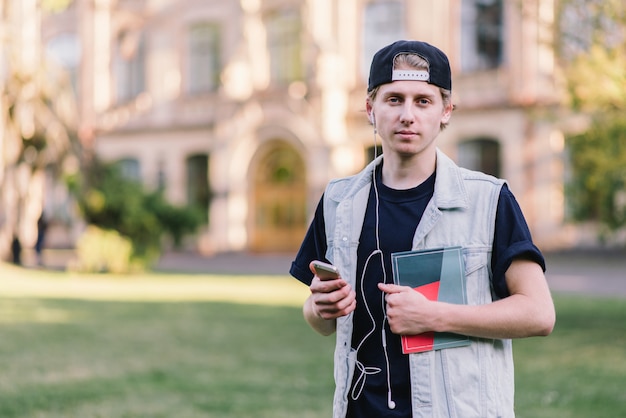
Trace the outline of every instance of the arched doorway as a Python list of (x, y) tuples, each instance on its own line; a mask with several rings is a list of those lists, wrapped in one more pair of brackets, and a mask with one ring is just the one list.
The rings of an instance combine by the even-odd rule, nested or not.
[(257, 152), (251, 175), (252, 195), (251, 203), (250, 250), (258, 252), (290, 252), (298, 249), (306, 231), (306, 181), (304, 160), (294, 147), (284, 141), (276, 140), (267, 144)]

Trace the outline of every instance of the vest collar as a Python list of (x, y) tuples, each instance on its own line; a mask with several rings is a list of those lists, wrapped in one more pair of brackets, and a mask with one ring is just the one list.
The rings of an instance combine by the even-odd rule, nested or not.
[(435, 188), (435, 192), (433, 197), (438, 208), (442, 209), (469, 208), (469, 201), (463, 180), (460, 168), (446, 155), (437, 148), (437, 154)]
[[(436, 153), (436, 173), (434, 199), (436, 206), (440, 209), (468, 208), (468, 198), (467, 194), (459, 167), (446, 155), (442, 151), (437, 148)], [(360, 173), (355, 175), (352, 179), (351, 186), (347, 188), (341, 188), (339, 194), (335, 194), (331, 193), (330, 198), (336, 201), (341, 201), (346, 196), (351, 196), (364, 187), (371, 185), (374, 168), (382, 162), (383, 155), (381, 155), (367, 165)]]

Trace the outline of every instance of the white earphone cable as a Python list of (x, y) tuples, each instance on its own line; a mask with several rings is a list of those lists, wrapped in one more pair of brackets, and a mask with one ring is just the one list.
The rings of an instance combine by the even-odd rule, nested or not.
[[(376, 167), (372, 171), (372, 181), (374, 189), (375, 199), (375, 232), (376, 248), (367, 258), (363, 268), (360, 280), (361, 294), (366, 310), (372, 322), (372, 327), (368, 333), (362, 338), (355, 351), (358, 358), (358, 352), (367, 339), (376, 331), (376, 323), (366, 299), (364, 288), (364, 281), (367, 268), (373, 256), (380, 255), (383, 283), (387, 283), (387, 277), (383, 254), (380, 247), (379, 224), (380, 222), (379, 209), (380, 202), (376, 178)], [(388, 390), (388, 407), (394, 410), (396, 405), (392, 398), (389, 356), (388, 357), (385, 324), (387, 320), (385, 298), (385, 294), (381, 292), (382, 301), (383, 319), (381, 330), (382, 345), (384, 353), (386, 366), (386, 374)], [(360, 374), (356, 380), (351, 392), (352, 399), (356, 400), (361, 394), (365, 385), (367, 375), (377, 374), (382, 371), (379, 367), (367, 367), (357, 359), (355, 367), (359, 370)], [(377, 131), (374, 116), (372, 112), (372, 122), (374, 125), (374, 159), (378, 158), (377, 139)]]

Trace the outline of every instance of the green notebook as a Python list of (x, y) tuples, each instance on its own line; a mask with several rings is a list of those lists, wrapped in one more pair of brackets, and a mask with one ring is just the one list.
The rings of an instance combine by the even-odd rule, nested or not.
[[(462, 250), (462, 246), (391, 253), (394, 283), (405, 286), (409, 286), (423, 294), (430, 300), (435, 300), (457, 304), (467, 304), (467, 299)], [(444, 332), (428, 332), (423, 334), (408, 336), (402, 336), (403, 353), (407, 354), (469, 345), (470, 341), (469, 337), (457, 334)]]

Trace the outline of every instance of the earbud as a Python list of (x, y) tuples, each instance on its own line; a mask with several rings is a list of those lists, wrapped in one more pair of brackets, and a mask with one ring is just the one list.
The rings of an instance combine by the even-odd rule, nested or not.
[(388, 395), (388, 408), (394, 410), (396, 406), (396, 404), (391, 398), (391, 393), (389, 390)]
[(374, 125), (376, 124), (375, 120), (375, 116), (373, 112), (371, 112), (369, 118), (370, 122)]

